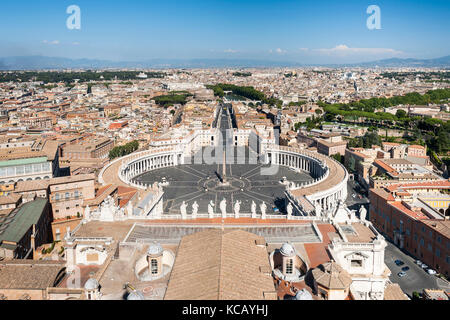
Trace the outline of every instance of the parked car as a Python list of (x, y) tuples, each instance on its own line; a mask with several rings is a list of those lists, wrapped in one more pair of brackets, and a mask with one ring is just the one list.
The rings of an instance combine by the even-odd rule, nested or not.
[(421, 267), (426, 270), (427, 269), (429, 268), (426, 264), (422, 263)]
[(420, 260), (416, 260), (415, 263), (420, 266), (423, 264)]
[(399, 271), (398, 276), (401, 278), (407, 275), (405, 272), (400, 272)]
[(400, 266), (404, 265), (404, 262), (400, 260), (395, 260), (395, 264), (398, 266)]
[(410, 267), (408, 266), (406, 266), (401, 269), (403, 270), (401, 271), (406, 272), (410, 270)]
[(435, 270), (431, 269), (427, 269), (426, 272), (431, 275), (436, 275), (437, 273)]

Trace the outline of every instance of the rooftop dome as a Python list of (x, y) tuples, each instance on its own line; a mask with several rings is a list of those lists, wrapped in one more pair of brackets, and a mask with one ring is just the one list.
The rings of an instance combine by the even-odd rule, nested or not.
[(91, 278), (87, 280), (84, 286), (85, 290), (94, 290), (98, 288), (99, 286), (99, 284), (97, 280), (93, 278)]
[(303, 289), (298, 291), (295, 297), (296, 300), (313, 300), (313, 298), (310, 292), (305, 289)]
[(127, 300), (145, 300), (145, 298), (142, 292), (135, 290), (137, 291), (133, 291), (127, 296)]
[(352, 283), (352, 279), (348, 273), (339, 265), (333, 261), (331, 262), (327, 262), (312, 270), (313, 277), (317, 283), (327, 288), (332, 289), (345, 289), (349, 287)]
[(295, 250), (293, 246), (289, 243), (284, 243), (281, 248), (280, 250), (281, 254), (285, 256), (289, 256), (290, 257), (295, 255)]
[(162, 254), (163, 250), (162, 246), (158, 243), (155, 243), (150, 245), (147, 251), (147, 255), (157, 255)]

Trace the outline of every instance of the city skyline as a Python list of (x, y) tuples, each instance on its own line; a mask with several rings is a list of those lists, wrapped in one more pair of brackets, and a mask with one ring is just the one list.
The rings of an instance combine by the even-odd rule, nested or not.
[[(446, 17), (450, 5), (444, 1), (432, 1), (425, 3), (414, 1), (379, 2), (350, 1), (343, 4), (326, 1), (316, 3), (309, 1), (284, 1), (278, 5), (270, 1), (227, 1), (167, 2), (163, 3), (130, 1), (125, 4), (117, 1), (94, 3), (83, 1), (50, 1), (44, 4), (24, 1), (5, 4), (1, 14), (0, 57), (40, 55), (54, 57), (97, 59), (116, 61), (138, 61), (152, 59), (249, 59), (279, 62), (284, 61), (302, 64), (336, 64), (359, 63), (390, 58), (436, 58), (449, 55), (450, 45), (444, 40), (448, 38), (450, 29)], [(80, 7), (80, 29), (69, 30), (65, 23), (70, 16), (65, 12), (71, 4)], [(367, 8), (371, 5), (379, 6), (381, 15), (381, 29), (368, 30), (367, 19), (372, 15), (367, 13)], [(19, 9), (25, 4), (27, 9)]]

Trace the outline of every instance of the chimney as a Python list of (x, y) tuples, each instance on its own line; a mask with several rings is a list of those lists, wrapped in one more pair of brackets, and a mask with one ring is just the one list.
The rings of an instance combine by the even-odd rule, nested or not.
[(31, 241), (29, 242), (31, 242), (30, 246), (31, 244), (31, 248), (33, 251), (33, 260), (36, 257), (35, 252), (35, 240), (36, 226), (37, 225), (33, 224), (33, 230), (31, 236)]

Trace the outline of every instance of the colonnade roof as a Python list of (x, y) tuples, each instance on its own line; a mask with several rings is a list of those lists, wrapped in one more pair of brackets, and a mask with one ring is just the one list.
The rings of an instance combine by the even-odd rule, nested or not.
[(330, 171), (327, 179), (324, 180), (317, 184), (307, 187), (298, 189), (298, 190), (291, 191), (291, 194), (296, 197), (300, 197), (320, 192), (325, 191), (337, 185), (344, 180), (346, 174), (345, 170), (341, 165), (330, 158), (322, 156), (320, 156), (319, 159), (324, 162)]

